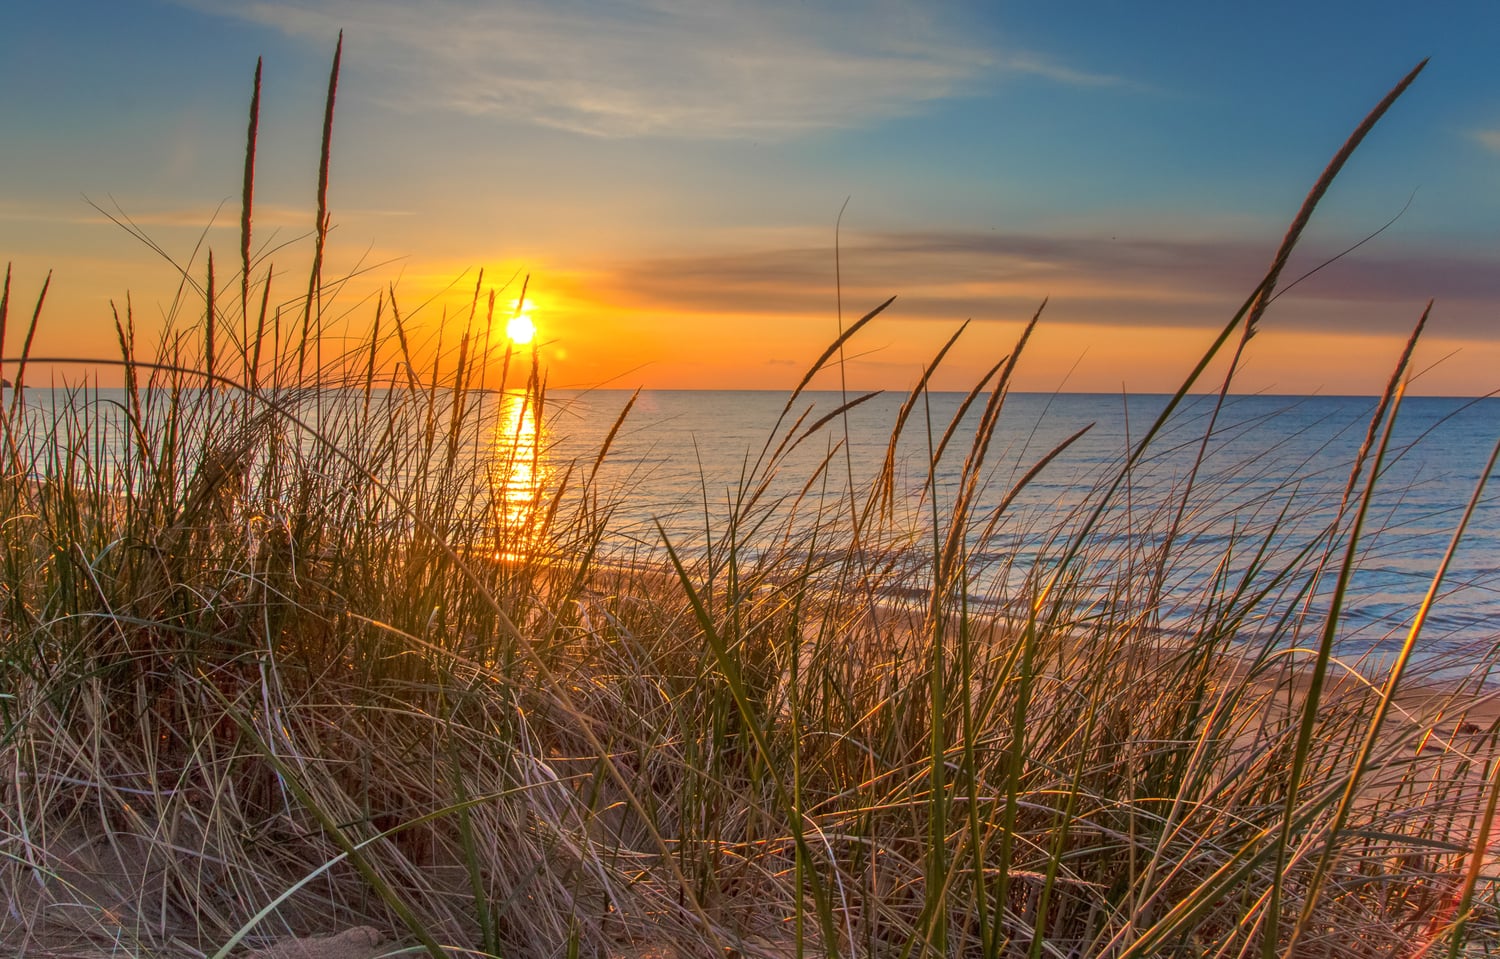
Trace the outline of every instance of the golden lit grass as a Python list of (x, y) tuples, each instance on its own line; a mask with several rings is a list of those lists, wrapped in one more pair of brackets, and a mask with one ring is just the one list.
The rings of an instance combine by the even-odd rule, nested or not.
[[(268, 308), (271, 268), (249, 256), (256, 110), (247, 153), (239, 297), (218, 294), (209, 264), (199, 322), (141, 357), (127, 306), (118, 323), (125, 401), (80, 387), (54, 409), (11, 394), (3, 422), (0, 582), (0, 943), (20, 954), (226, 955), (242, 946), (296, 949), (503, 955), (1207, 956), (1460, 954), (1491, 949), (1498, 926), (1486, 842), (1494, 811), (1496, 710), (1475, 681), (1433, 686), (1406, 665), (1370, 679), (1343, 672), (1305, 598), (1320, 580), (1342, 597), (1380, 461), (1406, 361), (1402, 356), (1333, 522), (1309, 532), (1294, 522), (1309, 511), (1293, 484), (1218, 555), (1194, 544), (1203, 505), (1234, 480), (1195, 471), (1151, 512), (1127, 508), (1179, 403), (1218, 353), (1253, 334), (1290, 250), (1328, 181), (1410, 77), (1364, 123), (1313, 191), (1266, 275), (1156, 422), (1083, 495), (997, 615), (968, 608), (975, 558), (1013, 522), (1004, 506), (1066, 443), (1005, 490), (986, 490), (990, 449), (1026, 338), (976, 386), (951, 424), (932, 424), (918, 536), (899, 519), (896, 440), (924, 399), (925, 376), (892, 426), (892, 458), (871, 485), (848, 488), (837, 442), (811, 476), (787, 476), (792, 451), (839, 435), (843, 408), (812, 411), (797, 388), (724, 517), (691, 542), (663, 533), (655, 553), (626, 565), (606, 547), (623, 490), (601, 483), (610, 444), (561, 472), (518, 514), (510, 485), (472, 452), (487, 440), (501, 395), (543, 417), (550, 402), (534, 363), (485, 351), (479, 292), (446, 372), (414, 362), (394, 293), (352, 350), (324, 329), (322, 199), (307, 298), (285, 316)], [(1191, 609), (1176, 608), (1162, 584), (1183, 568), (1217, 568)], [(854, 325), (815, 362), (803, 386), (884, 306)], [(963, 464), (956, 488), (939, 493), (938, 461)], [(1186, 615), (1193, 628), (1169, 638), (1157, 624)], [(1264, 549), (1279, 533), (1297, 537), (1292, 551)], [(298, 944), (293, 937), (344, 931), (340, 940)], [(928, 544), (915, 572), (904, 564), (915, 542)], [(23, 383), (31, 332), (12, 367)], [(1160, 534), (1121, 540), (1119, 524)], [(326, 123), (319, 197), (330, 167)]]

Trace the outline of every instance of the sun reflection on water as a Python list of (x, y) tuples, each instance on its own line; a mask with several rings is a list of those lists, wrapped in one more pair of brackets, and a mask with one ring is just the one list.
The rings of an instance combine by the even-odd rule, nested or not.
[(489, 471), (495, 522), (496, 558), (507, 561), (522, 561), (536, 556), (545, 539), (545, 512), (543, 495), (549, 473), (545, 457), (545, 431), (534, 392), (502, 393), (492, 440)]

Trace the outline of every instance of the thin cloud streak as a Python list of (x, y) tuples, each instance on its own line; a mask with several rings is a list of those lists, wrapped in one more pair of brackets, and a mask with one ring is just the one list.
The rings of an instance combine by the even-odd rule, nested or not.
[(998, 53), (972, 42), (961, 28), (909, 7), (878, 3), (829, 12), (795, 4), (659, 0), (609, 4), (514, 2), (502, 5), (455, 0), (412, 5), (394, 0), (261, 0), (244, 4), (227, 0), (183, 0), (203, 10), (268, 26), (284, 33), (326, 41), (342, 28), (363, 62), (379, 65), (379, 97), (395, 107), (415, 111), (445, 110), (480, 116), (494, 116), (598, 136), (660, 136), (701, 139), (789, 136), (816, 130), (848, 128), (918, 111), (924, 103), (982, 90), (1002, 73), (1028, 74), (1071, 86), (1122, 86), (1126, 81), (1061, 64), (1033, 53)]
[[(876, 303), (895, 292), (899, 298), (895, 313), (912, 318), (1012, 321), (1050, 296), (1049, 316), (1054, 323), (1095, 323), (1137, 317), (1159, 326), (1203, 327), (1223, 322), (1254, 287), (1267, 265), (1267, 246), (1246, 241), (1159, 240), (1139, 241), (994, 233), (912, 232), (846, 237), (841, 253), (844, 304)], [(1500, 278), (1487, 258), (1472, 255), (1392, 252), (1349, 256), (1332, 263), (1295, 286), (1274, 309), (1305, 330), (1366, 331), (1372, 322), (1407, 323), (1407, 312), (1434, 297), (1444, 333), (1490, 340), (1498, 336), (1491, 318), (1500, 304)], [(679, 313), (793, 315), (827, 312), (834, 300), (834, 269), (831, 249), (810, 245), (713, 255), (656, 257), (621, 262), (592, 281), (600, 302), (629, 303), (636, 309)], [(1340, 251), (1308, 249), (1291, 263), (1287, 283), (1328, 261)]]
[(1004, 69), (1013, 73), (1037, 76), (1069, 86), (1089, 88), (1115, 88), (1124, 87), (1144, 89), (1141, 85), (1114, 75), (1089, 72), (1057, 63), (1046, 57), (1036, 54), (1022, 53), (1002, 57), (998, 64)]
[(1489, 151), (1500, 154), (1500, 129), (1487, 129), (1475, 131), (1472, 135), (1474, 140)]

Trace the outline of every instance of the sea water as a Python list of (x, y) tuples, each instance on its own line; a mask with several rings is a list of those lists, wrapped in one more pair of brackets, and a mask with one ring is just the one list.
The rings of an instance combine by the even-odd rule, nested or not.
[[(1267, 630), (1315, 644), (1382, 437), (1370, 427), (1377, 397), (1268, 396), (1188, 397), (1119, 483), (1127, 459), (1170, 399), (1165, 396), (1010, 394), (987, 446), (967, 549), (970, 600), (1000, 608), (1029, 593), (1054, 570), (1087, 519), (1100, 511), (1080, 561), (1101, 567), (1091, 580), (1101, 602), (1110, 591), (1160, 589), (1161, 629), (1190, 629), (1211, 591), (1267, 594), (1242, 627), (1247, 642)], [(616, 433), (602, 475), (631, 489), (614, 515), (613, 536), (651, 546), (664, 538), (688, 549), (728, 515), (779, 443), (855, 397), (833, 393), (805, 393), (788, 410), (785, 392), (650, 391), (639, 394), (616, 429), (631, 393), (597, 391), (549, 395), (540, 458), (559, 463), (592, 456), (612, 428)], [(1337, 627), (1340, 655), (1386, 659), (1404, 642), (1500, 434), (1500, 399), (1411, 397), (1403, 401), (1379, 465), (1354, 553), (1354, 571)], [(1420, 637), (1417, 656), (1460, 672), (1494, 652), (1500, 620), (1500, 483), (1487, 486), (1442, 582)], [(894, 454), (899, 501), (909, 509), (910, 589), (930, 587), (933, 545), (922, 526), (950, 522), (987, 398), (981, 395), (966, 411), (935, 468), (931, 457), (964, 401), (964, 394), (934, 393), (912, 407)], [(859, 507), (885, 461), (904, 394), (882, 394), (823, 424), (777, 465), (771, 488), (794, 500), (820, 468), (819, 503), (842, 496)], [(1089, 430), (1028, 477), (1036, 465), (1085, 426)], [(1353, 470), (1365, 445), (1373, 444), (1358, 474)], [(1287, 615), (1301, 617), (1301, 630), (1288, 629)], [(1308, 571), (1320, 564), (1328, 571), (1314, 579)], [(1009, 497), (1003, 517), (992, 511)]]
[[(1316, 644), (1344, 555), (1353, 556), (1351, 585), (1336, 624), (1341, 656), (1385, 659), (1404, 642), (1500, 434), (1500, 399), (1408, 398), (1403, 401), (1371, 486), (1373, 451), (1357, 472), (1361, 449), (1382, 439), (1369, 428), (1378, 400), (1368, 397), (1239, 396), (1187, 398), (1139, 456), (1131, 457), (1169, 400), (1164, 395), (1010, 394), (988, 434), (980, 429), (989, 397), (934, 392), (911, 404), (894, 447), (891, 436), (907, 397), (881, 393), (840, 412), (856, 395), (743, 391), (594, 391), (550, 391), (540, 409), (524, 394), (479, 396), (463, 455), (501, 500), (498, 523), (526, 525), (560, 487), (565, 500), (588, 488), (608, 505), (605, 558), (659, 562), (668, 543), (682, 556), (702, 556), (739, 515), (736, 548), (749, 560), (769, 549), (815, 548), (794, 535), (798, 524), (858, 524), (886, 571), (881, 588), (918, 598), (935, 587), (933, 559), (966, 496), (961, 591), (975, 606), (1011, 613), (1054, 577), (1070, 572), (1081, 619), (1153, 596), (1153, 628), (1186, 631), (1211, 614), (1206, 602), (1239, 602), (1248, 612), (1235, 626), (1246, 643), (1273, 632), (1284, 642)], [(1500, 488), (1499, 483), (1482, 494), (1422, 631), (1417, 656), (1455, 673), (1494, 654), (1500, 611)], [(95, 422), (91, 443), (124, 443), (122, 393), (31, 390), (25, 400), (43, 410), (81, 406)], [(871, 495), (881, 474), (892, 480), (887, 508), (872, 509)], [(359, 442), (330, 422), (334, 435), (300, 441), (313, 454), (321, 442)], [(1351, 524), (1368, 488), (1362, 530), (1354, 538)], [(298, 408), (304, 423), (317, 427), (317, 408)]]

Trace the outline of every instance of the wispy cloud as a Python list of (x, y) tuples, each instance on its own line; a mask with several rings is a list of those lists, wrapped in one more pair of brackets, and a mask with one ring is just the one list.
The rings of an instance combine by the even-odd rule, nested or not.
[(1500, 153), (1500, 128), (1474, 131), (1472, 135), (1475, 140), (1481, 145), (1492, 152)]
[[(1013, 320), (1049, 296), (1051, 322), (1124, 323), (1193, 327), (1221, 324), (1255, 286), (1268, 264), (1271, 245), (1236, 240), (1116, 239), (1105, 236), (1053, 236), (952, 231), (873, 234), (846, 238), (842, 250), (843, 302), (856, 311), (898, 293), (898, 314), (912, 318)], [(1343, 257), (1299, 283), (1274, 311), (1310, 329), (1373, 332), (1383, 322), (1393, 331), (1414, 320), (1426, 298), (1436, 298), (1438, 323), (1448, 333), (1494, 338), (1491, 317), (1500, 304), (1500, 279), (1485, 256), (1394, 250)], [(714, 255), (650, 258), (621, 263), (594, 282), (603, 300), (674, 312), (813, 315), (831, 310), (834, 292), (833, 256), (829, 248), (809, 245)], [(1306, 249), (1288, 267), (1283, 286), (1331, 259), (1339, 250)]]
[(384, 99), (402, 108), (493, 115), (601, 136), (656, 135), (693, 138), (782, 137), (805, 131), (849, 127), (919, 110), (923, 103), (979, 90), (1005, 72), (1040, 75), (1064, 84), (1098, 86), (1119, 82), (1031, 54), (1000, 53), (972, 40), (966, 30), (912, 4), (739, 3), (728, 0), (642, 0), (602, 3), (530, 0), (500, 4), (475, 0), (251, 0), (182, 0), (203, 9), (326, 41), (342, 28), (359, 60), (380, 66)]
[(1114, 75), (1090, 72), (1058, 63), (1042, 55), (1031, 53), (1018, 53), (1004, 56), (999, 61), (1000, 67), (1010, 72), (1038, 76), (1070, 86), (1081, 87), (1136, 87), (1136, 83)]

